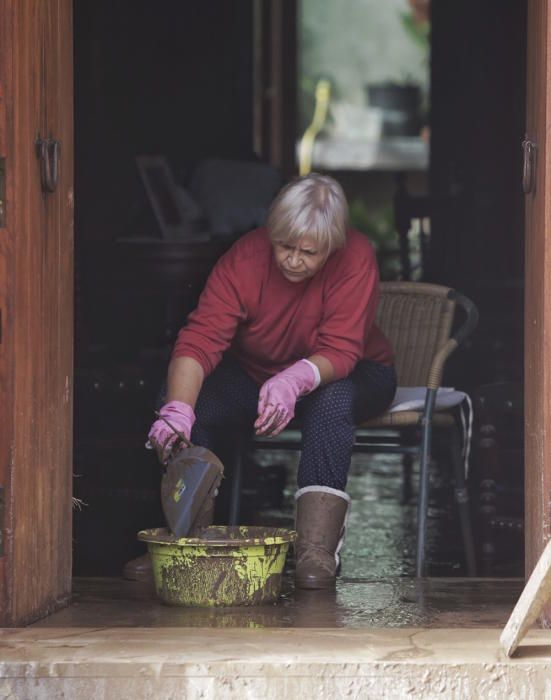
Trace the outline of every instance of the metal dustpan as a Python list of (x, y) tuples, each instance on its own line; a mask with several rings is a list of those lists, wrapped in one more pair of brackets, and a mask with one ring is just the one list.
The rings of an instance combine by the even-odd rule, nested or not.
[[(178, 435), (178, 440), (175, 444), (166, 466), (161, 483), (161, 499), (163, 511), (169, 528), (176, 537), (186, 537), (192, 535), (198, 528), (211, 524), (209, 521), (215, 497), (223, 476), (224, 468), (222, 463), (215, 454), (206, 448), (195, 446), (167, 420), (163, 416), (158, 416)], [(185, 444), (182, 449), (180, 443)]]

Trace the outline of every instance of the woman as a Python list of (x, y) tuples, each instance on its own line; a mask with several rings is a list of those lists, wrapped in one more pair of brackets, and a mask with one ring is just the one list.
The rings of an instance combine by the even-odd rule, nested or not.
[[(341, 187), (333, 178), (311, 173), (285, 186), (270, 208), (265, 226), (241, 237), (214, 267), (196, 308), (177, 338), (169, 367), (167, 398), (160, 414), (200, 446), (212, 447), (214, 436), (223, 428), (253, 428), (258, 435), (276, 436), (297, 413), (301, 421), (302, 445), (296, 497), (296, 584), (303, 588), (326, 588), (334, 583), (350, 500), (345, 491), (356, 422), (384, 412), (390, 404), (397, 388), (390, 345), (374, 323), (379, 296), (379, 278), (374, 250), (365, 236), (347, 227), (348, 207)], [(165, 460), (175, 437), (161, 419), (154, 422), (148, 438)]]

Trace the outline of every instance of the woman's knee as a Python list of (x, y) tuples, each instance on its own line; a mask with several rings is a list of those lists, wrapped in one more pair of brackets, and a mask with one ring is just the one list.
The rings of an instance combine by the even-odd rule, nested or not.
[(307, 423), (314, 422), (318, 425), (335, 425), (336, 423), (353, 424), (354, 388), (352, 382), (348, 379), (343, 379), (321, 387), (308, 397), (309, 402), (305, 404), (303, 422)]
[(225, 359), (205, 380), (198, 397), (195, 408), (196, 419), (198, 424), (210, 426), (238, 425), (254, 421), (258, 399), (258, 389), (253, 381), (235, 361)]

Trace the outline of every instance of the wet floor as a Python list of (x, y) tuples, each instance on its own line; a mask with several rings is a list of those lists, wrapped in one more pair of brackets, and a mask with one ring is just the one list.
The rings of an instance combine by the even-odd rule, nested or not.
[[(451, 485), (444, 474), (432, 472), (427, 551), (429, 579), (414, 580), (416, 507), (414, 494), (410, 503), (401, 505), (402, 473), (400, 460), (391, 456), (367, 460), (366, 456), (356, 455), (353, 460), (348, 487), (353, 503), (342, 564), (342, 574), (333, 592), (294, 591), (292, 561), (288, 561), (280, 602), (276, 605), (246, 608), (179, 608), (162, 605), (149, 586), (113, 578), (75, 579), (73, 605), (40, 622), (36, 626), (82, 627), (115, 626), (172, 627), (330, 627), (349, 628), (384, 627), (491, 627), (504, 625), (522, 589), (520, 547), (512, 541), (506, 569), (509, 578), (466, 579), (460, 531), (451, 497)], [(257, 457), (258, 469), (265, 469), (265, 482), (284, 484), (282, 500), (276, 507), (266, 497), (261, 511), (251, 507), (263, 500), (260, 492), (245, 488), (244, 508), (248, 522), (292, 527), (293, 497), (297, 456), (263, 452)]]
[(108, 578), (75, 580), (74, 602), (71, 606), (34, 625), (41, 627), (213, 627), (217, 628), (234, 627), (256, 628), (269, 627), (365, 628), (376, 627), (503, 627), (522, 588), (522, 582), (517, 579), (496, 580), (432, 579), (418, 580), (407, 578), (376, 580), (341, 578), (332, 592), (294, 591), (289, 575), (284, 583), (282, 599), (277, 605), (237, 608), (194, 608), (172, 607), (161, 604), (156, 598), (153, 590), (144, 584)]
[[(352, 503), (345, 547), (342, 554), (343, 575), (349, 578), (383, 579), (389, 577), (413, 576), (415, 571), (417, 506), (416, 499), (417, 465), (414, 465), (411, 499), (406, 504), (402, 503), (404, 484), (401, 458), (396, 455), (370, 455), (354, 454), (347, 487)], [(430, 474), (430, 494), (427, 529), (426, 570), (431, 577), (463, 577), (467, 575), (460, 525), (453, 497), (453, 486), (446, 471), (433, 463)], [(257, 513), (251, 507), (249, 520), (265, 524), (293, 525), (293, 494), (295, 490), (298, 457), (296, 453), (266, 451), (256, 452), (256, 463), (273, 472), (275, 464), (285, 469), (284, 501), (279, 509)], [(496, 558), (492, 577), (523, 577), (523, 559), (522, 536), (508, 537)], [(477, 494), (472, 492), (473, 528), (477, 547), (476, 531)], [(257, 500), (258, 494), (253, 491), (248, 503), (249, 507)]]

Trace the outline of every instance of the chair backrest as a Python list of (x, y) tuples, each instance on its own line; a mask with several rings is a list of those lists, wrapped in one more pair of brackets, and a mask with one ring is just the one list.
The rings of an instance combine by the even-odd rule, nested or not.
[(378, 310), (377, 321), (378, 326), (390, 341), (394, 351), (399, 386), (426, 386), (430, 368), (435, 355), (450, 338), (456, 303), (447, 297), (451, 288), (433, 284), (412, 282), (382, 282), (381, 287), (381, 298)]

